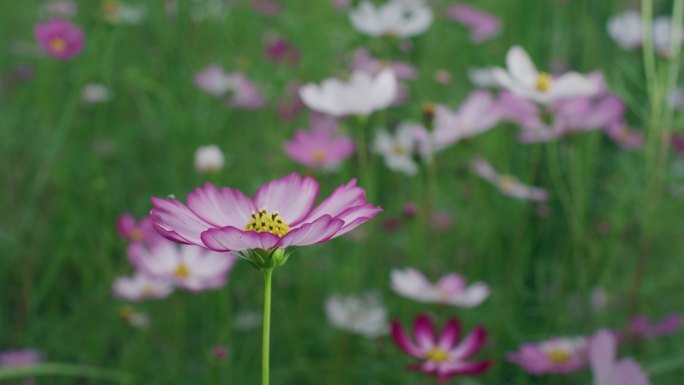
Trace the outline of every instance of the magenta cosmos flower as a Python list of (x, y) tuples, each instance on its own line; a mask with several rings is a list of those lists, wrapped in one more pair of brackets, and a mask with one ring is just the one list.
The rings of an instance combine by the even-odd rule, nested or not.
[(618, 341), (614, 333), (606, 330), (600, 330), (591, 337), (588, 346), (588, 359), (591, 366), (594, 380), (594, 385), (650, 385), (651, 383), (649, 379), (639, 364), (631, 358), (625, 358), (618, 360), (616, 356)]
[(269, 182), (260, 187), (251, 199), (240, 191), (226, 187), (219, 189), (208, 183), (188, 195), (186, 205), (174, 199), (151, 198), (154, 208), (150, 214), (157, 230), (166, 237), (177, 242), (197, 245), (216, 251), (234, 251), (261, 267), (265, 267), (262, 251), (274, 251), (292, 246), (302, 246), (321, 243), (348, 232), (374, 217), (382, 209), (366, 202), (364, 189), (356, 186), (356, 179), (337, 188), (326, 200), (315, 206), (319, 190), (319, 184), (312, 178), (294, 173)]
[(517, 352), (508, 354), (508, 360), (513, 363), (520, 365), (525, 371), (531, 374), (538, 375), (549, 373), (570, 373), (584, 368), (586, 364), (586, 358), (587, 340), (581, 336), (576, 338), (554, 338), (538, 343), (527, 343), (522, 345)]
[(11, 368), (19, 368), (26, 367), (40, 363), (42, 360), (41, 354), (37, 351), (33, 349), (23, 349), (19, 350), (11, 350), (0, 352), (0, 367)]
[(413, 330), (415, 342), (410, 340), (399, 323), (395, 321), (392, 322), (391, 329), (392, 337), (399, 348), (406, 353), (424, 361), (421, 363), (409, 366), (410, 370), (417, 370), (443, 379), (458, 375), (473, 375), (485, 372), (491, 365), (491, 361), (466, 361), (480, 350), (485, 343), (486, 333), (484, 327), (478, 326), (459, 343), (461, 328), (460, 322), (455, 317), (449, 320), (439, 336), (436, 335), (432, 319), (428, 315), (420, 314), (414, 321)]
[(78, 55), (83, 49), (85, 42), (85, 38), (81, 29), (77, 26), (68, 21), (56, 19), (35, 25), (34, 34), (38, 42), (45, 53), (59, 60), (68, 60)]
[(148, 216), (144, 217), (137, 221), (131, 213), (124, 213), (117, 218), (116, 224), (117, 230), (120, 236), (129, 242), (134, 243), (143, 243), (150, 245), (155, 243), (160, 240), (163, 240), (155, 229), (152, 222)]
[(284, 150), (289, 158), (308, 167), (317, 169), (332, 170), (336, 169), (342, 162), (353, 154), (355, 150), (353, 140), (348, 137), (340, 135), (336, 133), (336, 125), (324, 124), (313, 124), (310, 130), (299, 130), (295, 132), (293, 139), (284, 144)]

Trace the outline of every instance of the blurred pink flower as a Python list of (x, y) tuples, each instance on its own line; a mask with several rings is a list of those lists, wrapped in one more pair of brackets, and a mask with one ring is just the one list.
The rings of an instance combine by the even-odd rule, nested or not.
[(301, 87), (301, 83), (297, 81), (290, 81), (285, 87), (284, 94), (278, 104), (278, 115), (281, 120), (291, 120), (297, 117), (306, 106), (299, 95), (299, 88)]
[(441, 232), (448, 230), (452, 226), (454, 222), (454, 215), (449, 211), (441, 209), (443, 210), (437, 210), (431, 213), (429, 222), (432, 229), (436, 231)]
[(288, 157), (294, 161), (311, 168), (318, 168), (328, 170), (334, 170), (346, 159), (350, 157), (355, 151), (355, 147), (352, 139), (346, 136), (337, 135), (335, 125), (331, 126), (325, 122), (322, 124), (315, 125), (316, 121), (312, 118), (312, 127), (308, 130), (299, 130), (295, 132), (293, 139), (284, 144), (284, 150)]
[(373, 56), (367, 48), (357, 48), (352, 55), (352, 62), (351, 66), (354, 71), (359, 71), (367, 73), (370, 75), (374, 76), (381, 72), (384, 68), (390, 68), (394, 73), (397, 79), (404, 80), (414, 79), (417, 75), (417, 71), (414, 67), (407, 63), (399, 61), (394, 61), (388, 62), (382, 61)]
[(393, 269), (391, 273), (391, 287), (396, 293), (419, 302), (430, 303), (435, 303), (466, 308), (476, 307), (486, 300), (490, 292), (489, 286), (482, 282), (477, 282), (468, 286), (466, 278), (454, 273), (445, 275), (435, 284), (430, 283), (425, 276), (417, 270), (410, 268), (405, 269)]
[(509, 175), (502, 175), (495, 171), (489, 162), (482, 158), (475, 158), (471, 165), (473, 172), (485, 180), (498, 187), (502, 194), (522, 200), (526, 200), (538, 202), (545, 202), (548, 198), (548, 193), (545, 189), (537, 187), (525, 185), (518, 181), (516, 177)]
[(351, 5), (351, 0), (331, 0), (331, 4), (337, 8), (342, 9), (346, 9), (350, 7)]
[[(312, 178), (293, 173), (284, 177), (270, 181), (259, 188), (251, 199), (239, 191), (227, 187), (219, 189), (208, 183), (188, 195), (186, 205), (174, 199), (152, 198), (153, 208), (151, 216), (157, 230), (166, 237), (180, 243), (192, 244), (216, 251), (234, 251), (250, 261), (263, 256), (253, 254), (258, 249), (269, 252), (270, 259), (277, 250), (293, 246), (305, 246), (324, 242), (349, 232), (372, 218), (382, 210), (366, 201), (364, 190), (356, 185), (356, 179), (339, 187), (325, 200), (318, 205), (314, 206), (319, 190), (319, 184)], [(282, 250), (277, 257), (285, 257)]]
[(451, 73), (446, 70), (439, 70), (434, 74), (434, 78), (437, 83), (444, 85), (446, 85), (452, 82), (453, 78), (451, 74)]
[(501, 23), (498, 17), (464, 4), (457, 4), (447, 9), (447, 17), (464, 25), (469, 28), (471, 32), (470, 37), (471, 41), (475, 43), (482, 43), (498, 35), (501, 30)]
[(671, 144), (673, 149), (680, 155), (684, 154), (684, 134), (678, 133), (672, 133), (670, 139)]
[(252, 8), (259, 13), (266, 16), (275, 16), (281, 13), (282, 7), (279, 0), (254, 0), (252, 3)]
[(645, 315), (640, 315), (636, 316), (630, 320), (628, 331), (628, 335), (639, 337), (639, 338), (650, 339), (661, 336), (671, 335), (676, 333), (682, 328), (682, 316), (679, 314), (671, 314), (659, 322), (651, 323)]
[(418, 371), (444, 379), (459, 375), (474, 375), (484, 373), (491, 365), (491, 361), (467, 361), (484, 346), (486, 338), (486, 331), (482, 326), (478, 326), (460, 342), (461, 325), (458, 319), (450, 318), (438, 337), (432, 320), (427, 314), (422, 314), (416, 317), (413, 326), (413, 331), (415, 342), (410, 339), (397, 321), (393, 321), (391, 325), (392, 338), (397, 346), (405, 353), (422, 361), (421, 363), (410, 365), (409, 369)]
[(214, 96), (222, 96), (234, 88), (234, 80), (232, 76), (228, 74), (217, 64), (210, 64), (195, 75), (194, 80), (195, 85), (202, 90)]
[(163, 239), (155, 229), (152, 222), (149, 217), (146, 216), (137, 221), (133, 215), (129, 213), (124, 213), (117, 218), (116, 225), (117, 230), (120, 236), (132, 243), (143, 243), (151, 245)]
[(617, 344), (617, 337), (612, 332), (605, 330), (600, 330), (591, 337), (588, 346), (588, 358), (592, 369), (594, 381), (594, 385), (650, 385), (650, 381), (637, 362), (629, 358), (620, 360), (616, 360)]
[(264, 107), (266, 103), (265, 98), (254, 83), (246, 77), (243, 73), (238, 72), (234, 72), (230, 74), (234, 86), (232, 95), (229, 100), (229, 104), (233, 107), (244, 109), (256, 109)]
[(272, 62), (278, 64), (282, 64), (297, 65), (300, 58), (300, 53), (290, 42), (283, 38), (275, 38), (267, 40), (265, 51), (267, 58)]
[(568, 373), (577, 371), (586, 367), (586, 356), (587, 342), (585, 338), (581, 337), (574, 338), (553, 338), (543, 342), (537, 343), (526, 343), (521, 346), (518, 351), (507, 355), (509, 361), (519, 365), (528, 373), (535, 375), (551, 373)]
[(42, 357), (40, 353), (33, 349), (23, 349), (19, 350), (11, 350), (0, 352), (0, 367), (9, 368), (21, 368), (31, 366), (39, 363), (42, 361)]
[(177, 245), (172, 242), (164, 240), (152, 246), (146, 246), (139, 244), (130, 244), (128, 250), (129, 258), (136, 269), (156, 278), (167, 280), (182, 288), (192, 291), (200, 291), (208, 289), (220, 288), (225, 284), (228, 278), (228, 274), (237, 259), (232, 253), (208, 251), (204, 248), (191, 245)]
[(135, 302), (151, 299), (160, 299), (168, 297), (173, 291), (173, 283), (169, 280), (161, 278), (156, 278), (140, 272), (138, 272), (131, 277), (119, 277), (113, 282), (112, 290), (115, 296), (122, 299)]
[(223, 345), (218, 345), (212, 348), (212, 355), (215, 359), (219, 360), (223, 360), (228, 357), (229, 353), (229, 348)]
[(496, 101), (490, 93), (486, 91), (473, 91), (462, 104), (457, 112), (455, 112), (444, 106), (438, 106), (436, 110), (435, 119), (435, 126), (434, 130), (431, 134), (431, 142), (435, 151), (442, 150), (463, 139), (470, 138), (485, 132), (493, 128), (499, 121), (501, 116), (498, 110), (498, 105)]
[(59, 60), (67, 60), (76, 56), (82, 52), (85, 44), (85, 38), (81, 28), (68, 21), (55, 18), (49, 21), (37, 24), (34, 29), (35, 38), (45, 53)]
[(611, 124), (604, 128), (605, 133), (618, 145), (628, 150), (634, 150), (639, 148), (643, 145), (644, 139), (644, 134), (640, 131), (631, 129), (624, 121), (619, 121)]

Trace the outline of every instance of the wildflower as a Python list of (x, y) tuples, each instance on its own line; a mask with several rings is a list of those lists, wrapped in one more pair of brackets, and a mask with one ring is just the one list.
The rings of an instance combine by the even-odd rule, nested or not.
[(435, 122), (435, 126), (434, 130), (431, 134), (431, 141), (435, 151), (441, 150), (463, 139), (469, 138), (485, 132), (493, 128), (500, 121), (500, 114), (497, 107), (497, 102), (489, 92), (485, 91), (476, 91), (471, 93), (461, 106), (457, 112), (451, 111), (448, 107), (440, 106), (436, 107)]
[(423, 361), (423, 362), (409, 366), (410, 370), (415, 370), (444, 379), (457, 375), (473, 375), (485, 372), (491, 365), (491, 361), (467, 361), (483, 347), (486, 337), (486, 330), (479, 325), (459, 343), (459, 339), (461, 326), (459, 320), (455, 318), (450, 319), (438, 337), (435, 333), (432, 319), (427, 315), (421, 314), (414, 320), (413, 331), (415, 342), (411, 341), (397, 321), (393, 321), (391, 325), (392, 338), (397, 346), (407, 354)]
[(78, 7), (76, 3), (72, 0), (49, 0), (42, 6), (41, 10), (47, 14), (53, 17), (57, 17), (70, 18), (75, 16), (78, 11)]
[(594, 385), (650, 385), (650, 381), (638, 363), (629, 358), (620, 360), (616, 360), (617, 342), (617, 337), (609, 331), (605, 330), (600, 330), (591, 337), (588, 346), (588, 358), (592, 369), (594, 381)]
[(226, 283), (228, 273), (232, 268), (236, 259), (231, 253), (225, 253), (213, 252), (200, 247), (189, 245), (177, 245), (168, 241), (163, 241), (149, 247), (139, 244), (130, 244), (128, 251), (129, 257), (136, 268), (150, 276), (171, 281), (178, 286), (191, 291), (198, 291), (222, 287)]
[(31, 366), (39, 363), (43, 360), (41, 354), (37, 351), (33, 349), (21, 349), (19, 350), (11, 350), (0, 352), (0, 368), (21, 368)]
[(482, 43), (498, 35), (501, 30), (501, 21), (495, 16), (464, 4), (457, 4), (447, 9), (447, 17), (464, 25), (470, 29), (470, 40), (475, 43)]
[(618, 145), (628, 150), (634, 150), (640, 148), (644, 141), (644, 135), (641, 131), (635, 130), (629, 127), (625, 121), (618, 121), (609, 125), (604, 128), (605, 133)]
[(266, 103), (265, 98), (259, 90), (255, 83), (250, 80), (243, 73), (237, 72), (233, 72), (230, 76), (233, 88), (232, 89), (233, 93), (229, 101), (229, 105), (233, 107), (250, 110), (264, 107)]
[(375, 138), (374, 147), (375, 151), (382, 155), (388, 168), (395, 171), (401, 172), (409, 176), (417, 175), (418, 169), (418, 165), (414, 158), (418, 151), (420, 145), (419, 141), (425, 129), (422, 125), (411, 122), (403, 122), (398, 127), (394, 135), (385, 130), (379, 131)]
[(520, 46), (514, 46), (509, 50), (506, 58), (508, 69), (495, 68), (492, 74), (502, 87), (520, 96), (543, 104), (547, 104), (565, 98), (594, 95), (598, 90), (595, 81), (588, 77), (575, 72), (570, 72), (555, 78), (546, 72), (539, 72), (526, 52)]
[(34, 32), (36, 39), (45, 53), (59, 60), (68, 60), (80, 54), (84, 47), (85, 43), (85, 38), (82, 29), (68, 21), (55, 18), (49, 21), (38, 24), (35, 27)]
[(174, 199), (152, 198), (153, 208), (151, 215), (158, 231), (175, 242), (193, 244), (217, 251), (234, 251), (261, 268), (268, 268), (285, 262), (286, 258), (282, 249), (292, 246), (302, 246), (325, 242), (348, 232), (374, 217), (381, 209), (366, 202), (365, 193), (353, 180), (335, 190), (329, 197), (316, 207), (314, 205), (319, 189), (318, 183), (310, 177), (304, 178), (295, 173), (269, 182), (259, 187), (252, 200), (239, 191), (226, 187), (219, 190), (209, 183), (188, 195), (187, 206)]
[(335, 116), (354, 115), (366, 116), (375, 111), (383, 109), (389, 106), (395, 101), (398, 90), (397, 78), (391, 69), (384, 69), (376, 76), (372, 76), (364, 72), (354, 71), (347, 83), (334, 78), (325, 79), (320, 85), (308, 84), (300, 88), (300, 95), (305, 104), (313, 110)]
[(300, 54), (298, 50), (288, 41), (282, 38), (274, 38), (266, 42), (265, 52), (268, 59), (277, 64), (284, 64), (295, 65), (299, 62)]
[(542, 188), (524, 185), (513, 176), (509, 175), (502, 175), (496, 172), (490, 164), (484, 158), (476, 158), (471, 165), (473, 172), (487, 181), (498, 187), (502, 194), (522, 200), (526, 200), (538, 202), (545, 202), (548, 198), (548, 192)]
[(105, 18), (108, 22), (116, 24), (126, 24), (137, 25), (143, 22), (147, 13), (145, 8), (141, 5), (136, 5), (130, 4), (116, 0), (104, 0), (102, 3), (102, 10)]
[(671, 53), (672, 39), (674, 36), (674, 44), (678, 45), (682, 45), (682, 39), (684, 36), (684, 30), (681, 26), (673, 32), (673, 25), (672, 18), (668, 16), (663, 16), (653, 19), (653, 39), (654, 49), (664, 57), (669, 57)]
[(228, 74), (217, 64), (210, 64), (198, 73), (194, 78), (195, 85), (202, 90), (214, 96), (222, 96), (234, 88), (234, 78)]
[(137, 311), (134, 307), (129, 305), (121, 306), (120, 315), (123, 320), (130, 326), (136, 329), (146, 329), (150, 326), (151, 322), (150, 316), (146, 313)]
[(196, 150), (195, 157), (195, 161), (194, 161), (196, 170), (201, 173), (210, 173), (220, 171), (224, 167), (225, 159), (224, 154), (218, 146), (213, 144), (211, 145), (201, 146)]
[(334, 170), (346, 159), (354, 153), (355, 147), (352, 139), (346, 136), (341, 136), (335, 133), (336, 127), (324, 124), (312, 126), (310, 130), (299, 130), (295, 132), (293, 139), (284, 144), (284, 150), (288, 157), (294, 161), (311, 168), (318, 168), (326, 170)]
[(457, 274), (448, 274), (444, 276), (435, 284), (430, 283), (423, 274), (416, 270), (411, 268), (407, 268), (403, 270), (397, 269), (393, 269), (391, 273), (391, 287), (398, 294), (417, 301), (427, 303), (435, 303), (460, 307), (469, 308), (477, 306), (484, 302), (489, 295), (490, 291), (488, 286), (482, 282), (476, 282), (467, 287), (467, 280), (463, 277)]
[(220, 345), (218, 345), (212, 348), (212, 355), (216, 360), (221, 361), (225, 359), (226, 359), (229, 354), (229, 350), (226, 346)]
[(520, 365), (525, 371), (531, 374), (538, 375), (550, 373), (568, 373), (578, 371), (586, 366), (586, 356), (587, 342), (586, 338), (580, 337), (574, 338), (554, 338), (538, 343), (527, 343), (522, 345), (517, 352), (508, 354), (508, 360), (513, 363)]
[(379, 297), (376, 293), (368, 293), (361, 296), (349, 296), (333, 295), (327, 298), (325, 305), (325, 310), (328, 321), (330, 324), (340, 329), (369, 338), (375, 338), (387, 334), (389, 330), (387, 315), (387, 310), (382, 304)]
[(388, 36), (392, 36), (402, 38), (412, 37), (423, 33), (432, 25), (433, 15), (432, 10), (421, 0), (391, 0), (378, 7), (372, 3), (364, 0), (358, 7), (349, 12), (349, 17), (351, 22), (355, 29), (362, 33), (373, 37)]
[(150, 245), (162, 239), (154, 228), (153, 224), (149, 217), (144, 217), (137, 221), (133, 215), (129, 213), (125, 213), (117, 217), (116, 226), (118, 232), (121, 237), (132, 243), (144, 243)]
[(628, 50), (640, 47), (643, 42), (643, 32), (641, 16), (637, 11), (630, 10), (612, 17), (608, 22), (607, 27), (608, 33), (612, 39), (616, 41), (621, 48)]
[(102, 84), (96, 83), (90, 83), (83, 88), (81, 92), (81, 102), (88, 105), (93, 104), (103, 103), (111, 100), (112, 95), (108, 87)]
[(680, 330), (682, 325), (682, 316), (678, 314), (671, 314), (659, 322), (650, 322), (645, 315), (638, 315), (631, 319), (629, 324), (628, 333), (630, 335), (645, 339), (652, 339), (656, 337), (674, 334)]
[(138, 272), (131, 277), (120, 277), (115, 280), (112, 289), (115, 295), (122, 299), (136, 302), (151, 299), (160, 299), (168, 297), (173, 292), (173, 285), (169, 280), (163, 279), (155, 278), (143, 273)]
[(360, 48), (355, 50), (352, 56), (352, 62), (351, 66), (353, 71), (367, 72), (370, 75), (374, 76), (381, 72), (383, 69), (390, 68), (394, 73), (397, 79), (402, 80), (407, 80), (414, 79), (417, 75), (416, 69), (411, 65), (407, 63), (399, 61), (385, 62), (382, 61), (373, 56), (368, 49)]

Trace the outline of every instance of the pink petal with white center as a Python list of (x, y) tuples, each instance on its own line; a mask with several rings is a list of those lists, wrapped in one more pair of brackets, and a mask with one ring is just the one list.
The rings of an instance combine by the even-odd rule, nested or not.
[(265, 208), (267, 212), (278, 211), (280, 215), (283, 219), (290, 227), (295, 226), (303, 220), (312, 209), (318, 194), (319, 188), (318, 184), (314, 179), (309, 177), (303, 178), (295, 172), (284, 177), (269, 182), (260, 187), (256, 192), (254, 196), (254, 203), (257, 209)]
[(273, 248), (278, 242), (280, 238), (273, 234), (266, 232), (258, 233), (254, 231), (244, 231), (231, 226), (220, 228), (213, 228), (206, 231), (200, 235), (204, 245), (210, 249), (216, 251), (239, 251), (257, 248), (267, 250)]
[(525, 50), (518, 46), (514, 46), (508, 51), (506, 59), (508, 69), (513, 78), (524, 85), (532, 88), (536, 83), (538, 71)]
[(458, 360), (462, 360), (466, 359), (474, 354), (481, 349), (484, 344), (486, 337), (486, 332), (484, 328), (480, 326), (478, 326), (454, 349), (450, 352), (450, 356)]
[(199, 217), (216, 227), (220, 227), (231, 226), (239, 228), (243, 227), (248, 223), (251, 218), (251, 213), (257, 209), (250, 199), (241, 192), (227, 187), (221, 188), (220, 190), (208, 182), (203, 188), (198, 188), (187, 196), (187, 206)]
[(452, 273), (444, 276), (438, 281), (437, 286), (445, 295), (452, 296), (457, 294), (464, 290), (466, 286), (467, 282), (465, 278), (457, 274)]
[[(142, 271), (153, 277), (167, 277), (173, 274), (178, 264), (178, 247), (180, 246), (169, 241), (163, 241), (156, 244), (152, 247), (147, 247), (142, 244), (138, 243), (129, 244), (127, 251), (130, 262), (137, 270)], [(195, 246), (186, 246), (190, 248)]]
[(422, 273), (412, 268), (408, 268), (403, 270), (393, 269), (391, 273), (391, 288), (397, 293), (413, 300), (424, 302), (428, 302), (433, 300), (433, 290), (432, 286)]
[(456, 345), (460, 336), (460, 332), (461, 328), (460, 322), (456, 319), (450, 319), (445, 326), (438, 340), (437, 344), (439, 348), (445, 351), (449, 351), (453, 349)]
[(356, 179), (352, 179), (350, 182), (337, 188), (333, 193), (316, 207), (313, 210), (307, 218), (306, 221), (312, 221), (326, 214), (335, 217), (339, 215), (350, 207), (354, 207), (362, 205), (366, 203), (365, 192), (361, 187), (356, 186)]
[(313, 222), (304, 224), (302, 226), (292, 230), (287, 234), (285, 235), (277, 246), (280, 248), (285, 248), (291, 246), (304, 246), (323, 242), (334, 236), (337, 231), (341, 228), (344, 223), (342, 220), (331, 217), (327, 215), (324, 215)]
[(436, 337), (435, 334), (434, 326), (430, 317), (426, 314), (422, 314), (415, 318), (413, 329), (417, 345), (425, 352), (432, 350), (435, 346)]
[(212, 227), (209, 223), (200, 218), (192, 211), (187, 207), (175, 199), (164, 199), (153, 197), (151, 200), (154, 207), (150, 213), (150, 218), (154, 223), (155, 227), (164, 237), (180, 243), (190, 244), (203, 245), (200, 236), (202, 232)]
[(417, 346), (409, 339), (401, 325), (396, 321), (392, 321), (391, 326), (391, 334), (393, 339), (399, 348), (406, 353), (412, 356), (419, 358), (423, 358), (423, 351)]

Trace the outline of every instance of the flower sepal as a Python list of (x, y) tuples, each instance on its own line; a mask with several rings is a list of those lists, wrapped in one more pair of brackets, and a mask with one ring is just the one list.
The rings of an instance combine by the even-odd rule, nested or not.
[(238, 254), (239, 257), (244, 259), (251, 263), (257, 270), (261, 270), (272, 269), (276, 267), (283, 266), (287, 261), (292, 253), (293, 252), (288, 252), (284, 249), (280, 248), (266, 250), (257, 248), (255, 249), (251, 249), (240, 251)]

